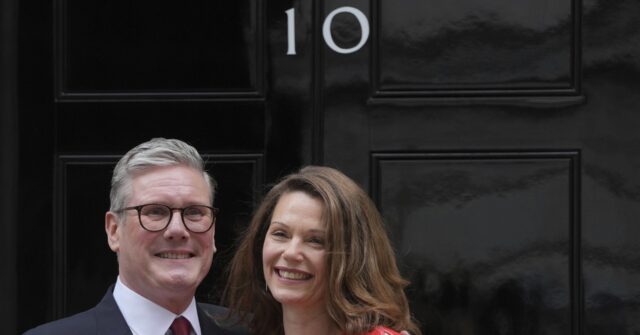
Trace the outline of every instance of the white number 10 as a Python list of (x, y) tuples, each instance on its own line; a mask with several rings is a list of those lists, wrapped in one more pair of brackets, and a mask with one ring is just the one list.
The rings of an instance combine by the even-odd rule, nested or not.
[[(324, 21), (322, 29), (324, 40), (328, 47), (337, 53), (346, 54), (353, 53), (361, 49), (367, 41), (369, 34), (369, 25), (367, 17), (359, 10), (353, 7), (344, 6), (337, 8), (330, 13), (329, 14)], [(359, 42), (356, 46), (349, 48), (340, 48), (334, 41), (331, 32), (331, 25), (335, 16), (341, 13), (350, 13), (358, 20), (361, 30), (361, 38)], [(286, 11), (288, 30), (287, 28), (288, 44), (287, 55), (296, 55), (295, 34), (295, 16), (294, 9), (291, 8)]]

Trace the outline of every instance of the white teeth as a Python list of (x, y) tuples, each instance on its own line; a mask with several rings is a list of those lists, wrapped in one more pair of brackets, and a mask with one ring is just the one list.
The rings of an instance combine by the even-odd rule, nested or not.
[(281, 270), (277, 271), (281, 277), (288, 279), (298, 280), (307, 279), (311, 277), (310, 275), (305, 274), (297, 272), (293, 272)]
[(166, 252), (168, 253), (162, 253), (158, 254), (159, 257), (169, 259), (185, 259), (190, 257), (190, 255), (185, 253), (172, 253)]

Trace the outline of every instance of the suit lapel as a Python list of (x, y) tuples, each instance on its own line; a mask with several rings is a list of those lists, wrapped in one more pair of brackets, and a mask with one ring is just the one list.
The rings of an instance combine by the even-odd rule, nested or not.
[[(113, 297), (113, 284), (103, 298), (95, 307), (93, 311), (96, 322), (96, 335), (132, 335), (131, 331), (126, 322)], [(249, 334), (244, 328), (235, 326), (233, 330), (229, 330), (217, 325), (216, 318), (225, 315), (226, 309), (221, 307), (207, 304), (197, 304), (197, 311), (202, 333), (202, 335), (218, 335)]]
[(198, 304), (197, 307), (198, 316), (201, 328), (202, 335), (244, 335), (249, 334), (245, 328), (227, 320), (225, 323), (229, 323), (229, 326), (220, 326), (220, 324), (226, 315), (227, 311), (225, 308), (218, 306), (207, 304)]
[(199, 319), (202, 335), (216, 335), (223, 334), (219, 328), (215, 323), (213, 316), (208, 313), (201, 308), (200, 303), (197, 306), (198, 319)]
[(107, 292), (99, 304), (94, 308), (97, 329), (96, 334), (101, 335), (132, 335), (131, 331), (126, 322), (113, 297), (113, 290), (114, 286), (112, 285)]

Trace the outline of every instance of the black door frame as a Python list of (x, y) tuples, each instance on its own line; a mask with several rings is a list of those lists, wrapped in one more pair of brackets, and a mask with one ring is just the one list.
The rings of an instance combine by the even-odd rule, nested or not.
[(0, 248), (4, 269), (0, 275), (0, 285), (2, 289), (0, 295), (0, 333), (7, 334), (16, 334), (17, 269), (16, 259), (17, 247), (17, 217), (16, 213), (17, 203), (18, 151), (18, 132), (17, 76), (18, 54), (17, 50), (18, 28), (18, 0), (4, 0), (0, 8), (1, 18), (0, 53), (0, 146), (0, 213), (2, 213), (2, 222), (0, 226)]

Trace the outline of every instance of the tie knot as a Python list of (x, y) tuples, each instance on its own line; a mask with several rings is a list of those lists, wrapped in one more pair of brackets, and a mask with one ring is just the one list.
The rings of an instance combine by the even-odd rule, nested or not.
[(170, 328), (172, 331), (174, 335), (189, 335), (190, 333), (190, 325), (189, 321), (185, 318), (181, 316), (174, 320)]

